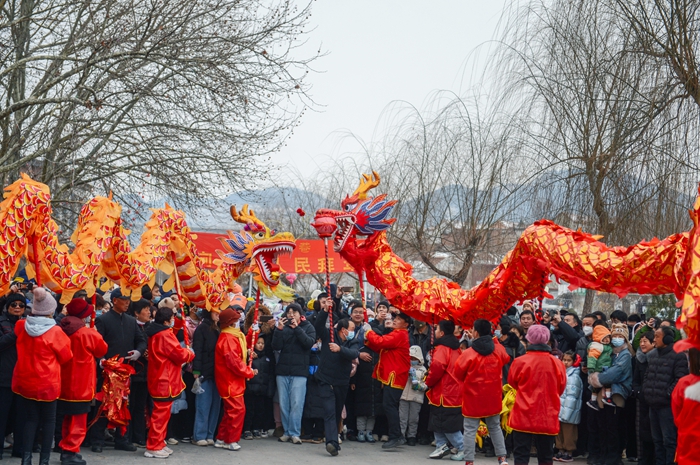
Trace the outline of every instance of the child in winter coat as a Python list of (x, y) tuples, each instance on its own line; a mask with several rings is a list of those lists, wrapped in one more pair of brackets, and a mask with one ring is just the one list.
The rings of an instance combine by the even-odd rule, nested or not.
[(560, 396), (561, 406), (559, 415), (560, 425), (559, 433), (556, 439), (556, 446), (558, 452), (554, 459), (555, 461), (568, 462), (573, 462), (573, 453), (576, 448), (576, 444), (578, 437), (577, 425), (580, 423), (582, 398), (583, 383), (580, 376), (580, 358), (572, 351), (567, 351), (563, 357), (563, 362), (566, 369), (567, 382), (565, 392)]
[(265, 429), (265, 406), (268, 405), (267, 398), (272, 396), (274, 392), (271, 373), (271, 362), (269, 357), (265, 353), (265, 340), (262, 338), (258, 338), (255, 345), (252, 366), (253, 370), (257, 370), (257, 374), (252, 379), (248, 380), (244, 396), (244, 400), (246, 407), (246, 413), (244, 423), (244, 439), (249, 440), (255, 438), (257, 439), (267, 437), (267, 433)]
[[(605, 325), (596, 325), (593, 331), (593, 341), (588, 345), (587, 354), (587, 362), (588, 374), (599, 373), (610, 367), (612, 363), (611, 333)], [(605, 386), (601, 389), (590, 387), (592, 394), (590, 399), (586, 404), (591, 408), (595, 410), (599, 410), (597, 399), (601, 390), (603, 391), (603, 402), (613, 405), (611, 398), (612, 392), (610, 386)]]
[(406, 435), (408, 445), (415, 445), (421, 407), (424, 399), (424, 393), (427, 389), (424, 380), (426, 373), (422, 351), (420, 346), (414, 345), (410, 347), (411, 367), (409, 370), (409, 381), (404, 388), (401, 398), (399, 408), (400, 425), (402, 434)]

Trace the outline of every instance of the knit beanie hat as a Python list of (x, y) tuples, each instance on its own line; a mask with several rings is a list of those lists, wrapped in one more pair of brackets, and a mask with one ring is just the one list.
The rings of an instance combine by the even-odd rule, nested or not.
[(5, 304), (5, 310), (8, 310), (10, 306), (13, 302), (20, 302), (26, 306), (26, 299), (24, 295), (20, 293), (11, 293), (6, 297)]
[(219, 325), (222, 330), (232, 325), (239, 320), (240, 316), (239, 312), (231, 308), (228, 308), (220, 312), (219, 321)]
[(53, 316), (54, 313), (57, 307), (57, 303), (47, 290), (42, 287), (37, 287), (33, 289), (34, 301), (32, 314), (38, 316)]
[(532, 325), (527, 331), (526, 338), (529, 343), (534, 345), (539, 344), (548, 344), (550, 337), (550, 330), (546, 327), (542, 325)]
[(390, 305), (388, 301), (383, 301), (385, 300), (381, 301), (377, 304), (376, 308), (377, 310), (380, 306), (384, 306), (388, 312)]
[(507, 315), (503, 315), (500, 320), (499, 324), (501, 328), (501, 332), (503, 335), (507, 334), (510, 330), (512, 326), (512, 321)]
[(158, 307), (159, 308), (165, 308), (165, 307), (169, 308), (173, 311), (175, 309), (176, 305), (175, 301), (169, 297), (166, 297), (159, 302)]
[(612, 326), (611, 335), (614, 339), (614, 337), (623, 337), (627, 343), (629, 341), (629, 331), (628, 326), (624, 323), (613, 323)]
[(93, 306), (86, 301), (85, 299), (81, 298), (74, 298), (65, 307), (69, 316), (73, 316), (78, 318), (83, 319), (93, 314)]

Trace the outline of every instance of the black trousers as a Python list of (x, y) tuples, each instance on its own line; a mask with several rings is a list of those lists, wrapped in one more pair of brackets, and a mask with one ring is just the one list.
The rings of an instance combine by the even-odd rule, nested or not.
[(383, 389), (383, 400), (382, 404), (387, 419), (389, 432), (388, 436), (390, 440), (402, 437), (401, 427), (400, 426), (399, 405), (401, 396), (403, 391), (402, 389), (394, 388), (389, 385), (385, 385)]
[(148, 401), (148, 390), (146, 381), (136, 381), (132, 378), (131, 388), (129, 398), (129, 406), (131, 417), (131, 442), (143, 445), (146, 443), (146, 412)]
[(524, 465), (529, 463), (530, 457), (530, 451), (533, 441), (537, 451), (538, 464), (553, 464), (553, 451), (555, 436), (539, 434), (526, 433), (518, 431), (512, 431), (514, 446), (513, 452), (515, 465)]
[[(105, 431), (108, 425), (108, 420), (106, 417), (102, 416), (94, 423), (89, 433), (90, 435), (91, 445), (103, 447), (105, 440)], [(126, 433), (122, 435), (119, 428), (116, 428), (114, 436), (114, 440), (115, 444), (123, 444), (130, 443), (131, 431), (131, 424), (128, 424)]]
[(25, 419), (24, 424), (22, 442), (23, 440), (22, 448), (23, 452), (31, 452), (33, 447), (35, 436), (40, 427), (42, 431), (41, 454), (50, 454), (53, 440), (53, 435), (56, 419), (56, 415), (57, 401), (47, 402), (43, 402), (27, 399), (18, 395), (18, 406)]
[(623, 408), (606, 406), (599, 411), (589, 410), (589, 457), (594, 463), (598, 463), (606, 465), (618, 465), (621, 460), (622, 447), (621, 435), (622, 433), (620, 429), (623, 424)]
[(267, 402), (267, 396), (260, 394), (251, 394), (247, 392), (244, 395), (244, 401), (246, 410), (245, 414), (244, 425), (243, 431), (261, 430), (265, 429), (265, 417)]
[[(17, 441), (21, 441), (22, 433), (18, 431), (18, 427), (15, 423), (18, 399), (17, 395), (13, 393), (10, 387), (0, 387), (0, 432), (3, 438), (10, 433), (14, 433), (14, 437), (15, 443), (13, 447), (13, 451), (19, 451), (21, 448), (21, 444)], [(4, 450), (0, 447), (0, 459), (2, 456)]]
[(626, 450), (626, 455), (628, 458), (635, 457), (639, 457), (638, 449), (636, 425), (637, 421), (637, 398), (629, 397), (625, 402), (625, 406), (622, 410), (624, 422), (620, 424), (623, 428), (623, 434), (621, 438), (621, 448)]
[(342, 412), (349, 386), (347, 385), (330, 385), (319, 381), (319, 392), (324, 412), (324, 428), (326, 444), (332, 444), (339, 450), (338, 435), (338, 427), (339, 421), (342, 417)]

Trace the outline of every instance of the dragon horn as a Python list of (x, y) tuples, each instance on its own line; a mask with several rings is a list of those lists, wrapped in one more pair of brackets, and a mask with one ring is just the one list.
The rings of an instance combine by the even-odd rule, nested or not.
[(353, 196), (358, 196), (359, 200), (363, 200), (367, 197), (367, 193), (372, 189), (376, 187), (380, 184), (380, 176), (376, 171), (372, 171), (371, 175), (366, 174), (362, 174), (359, 187), (354, 191)]
[(248, 204), (245, 204), (239, 213), (234, 204), (230, 208), (230, 214), (234, 221), (248, 225), (251, 229), (255, 230), (262, 229), (267, 229), (266, 225), (259, 219), (256, 216), (253, 210), (248, 208)]

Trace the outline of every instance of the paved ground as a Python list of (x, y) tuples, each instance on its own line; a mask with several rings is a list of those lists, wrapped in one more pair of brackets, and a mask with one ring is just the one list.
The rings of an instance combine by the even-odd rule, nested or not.
[[(367, 444), (346, 441), (341, 447), (340, 456), (333, 458), (325, 450), (325, 445), (280, 443), (274, 438), (241, 441), (242, 449), (236, 452), (217, 449), (212, 446), (202, 447), (181, 443), (171, 447), (175, 452), (167, 459), (148, 459), (143, 456), (143, 449), (133, 452), (114, 451), (107, 446), (102, 454), (96, 454), (84, 449), (82, 453), (89, 465), (155, 465), (159, 463), (170, 465), (286, 465), (293, 464), (316, 465), (327, 464), (332, 461), (358, 464), (405, 465), (428, 465), (435, 462), (428, 459), (428, 454), (434, 449), (429, 446), (404, 446), (388, 451), (381, 450), (381, 443)], [(497, 465), (496, 458), (485, 458), (483, 454), (477, 454), (475, 464), (480, 465)], [(21, 459), (15, 458), (9, 459), (6, 455), (2, 463), (19, 464)], [(58, 454), (52, 454), (51, 465), (60, 465)], [(464, 463), (451, 461), (444, 457), (441, 462), (446, 465), (450, 463)], [(34, 454), (34, 463), (38, 465), (38, 454)], [(574, 463), (585, 464), (585, 460), (578, 460)], [(537, 464), (536, 459), (531, 459), (531, 464)]]

